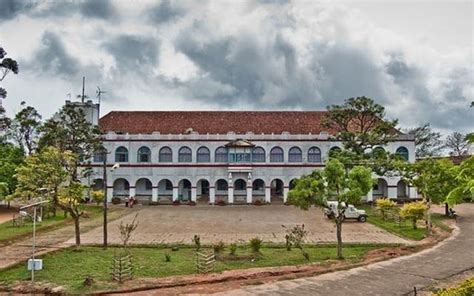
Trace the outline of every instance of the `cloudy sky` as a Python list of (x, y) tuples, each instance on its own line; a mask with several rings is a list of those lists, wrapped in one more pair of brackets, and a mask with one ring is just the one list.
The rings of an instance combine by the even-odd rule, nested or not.
[(86, 93), (94, 100), (97, 85), (108, 92), (103, 95), (102, 114), (111, 110), (278, 110), (282, 109), (313, 110), (323, 109), (329, 104), (339, 104), (346, 98), (365, 95), (373, 98), (385, 107), (390, 118), (399, 118), (402, 128), (428, 122), (444, 133), (456, 130), (467, 132), (474, 127), (474, 108), (468, 108), (474, 98), (474, 26), (472, 1), (288, 1), (282, 0), (216, 1), (188, 1), (102, 0), (66, 1), (0, 0), (0, 44), (20, 65), (20, 75), (10, 75), (2, 82), (9, 94), (3, 103), (10, 115), (18, 110), (20, 101), (33, 105), (47, 117), (57, 110), (69, 96), (73, 99), (81, 92), (82, 76), (86, 76)]

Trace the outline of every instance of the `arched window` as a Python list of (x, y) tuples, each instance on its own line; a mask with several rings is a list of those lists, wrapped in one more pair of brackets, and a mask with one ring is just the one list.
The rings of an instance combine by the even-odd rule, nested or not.
[(384, 154), (385, 156), (385, 150), (384, 148), (379, 146), (380, 147), (375, 147), (372, 152), (374, 156), (379, 157), (383, 156)]
[(210, 152), (208, 148), (206, 147), (200, 147), (197, 151), (197, 162), (210, 162)]
[(296, 147), (292, 147), (291, 149), (290, 147), (288, 161), (291, 162), (302, 162), (302, 152), (300, 148)]
[(192, 152), (190, 148), (188, 147), (181, 147), (178, 152), (178, 162), (192, 162)]
[(335, 146), (331, 148), (330, 147), (329, 153), (329, 157), (331, 157), (335, 154), (337, 154), (341, 152), (342, 151), (341, 148), (340, 148), (336, 146)]
[(172, 162), (172, 152), (171, 148), (167, 147), (164, 147), (159, 150), (159, 162)]
[(265, 162), (265, 150), (261, 147), (255, 147), (252, 152), (252, 161), (255, 162)]
[(246, 190), (246, 182), (244, 180), (240, 179), (239, 179), (235, 181), (234, 186), (234, 190), (239, 191)]
[(227, 181), (223, 179), (219, 179), (216, 183), (216, 190), (219, 191), (224, 191), (228, 190), (228, 185)]
[(264, 181), (260, 179), (256, 179), (253, 183), (252, 186), (252, 190), (257, 191), (264, 191), (265, 189), (265, 185)]
[(402, 146), (398, 148), (397, 147), (396, 153), (399, 155), (404, 159), (408, 161), (409, 159), (409, 153), (407, 148)]
[(284, 153), (282, 148), (278, 147), (274, 147), (270, 152), (270, 162), (284, 162)]
[(308, 162), (316, 163), (320, 163), (321, 161), (321, 150), (317, 147), (311, 147), (308, 151)]
[(148, 147), (144, 146), (140, 148), (139, 147), (137, 154), (137, 161), (140, 162), (151, 162), (151, 151)]
[(224, 147), (218, 147), (215, 152), (215, 162), (228, 162), (228, 153), (226, 148)]
[(99, 152), (100, 153), (95, 153), (93, 156), (93, 162), (97, 162), (102, 163), (104, 162), (105, 155), (104, 154)]
[(118, 147), (115, 152), (115, 162), (128, 162), (128, 149), (122, 146), (120, 147)]

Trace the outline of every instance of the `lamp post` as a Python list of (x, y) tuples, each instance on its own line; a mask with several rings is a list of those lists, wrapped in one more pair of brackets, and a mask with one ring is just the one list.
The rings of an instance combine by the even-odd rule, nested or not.
[[(33, 217), (32, 215), (33, 223), (33, 232), (32, 251), (32, 257), (28, 265), (31, 269), (31, 281), (34, 282), (34, 271), (37, 269), (35, 257), (36, 237), (36, 229), (37, 211), (37, 207), (49, 202), (47, 199), (46, 201), (42, 201), (38, 202), (25, 206), (21, 207), (19, 213), (21, 217), (29, 216), (31, 217), (25, 210), (31, 207), (33, 207)], [(40, 269), (41, 267), (37, 268)]]

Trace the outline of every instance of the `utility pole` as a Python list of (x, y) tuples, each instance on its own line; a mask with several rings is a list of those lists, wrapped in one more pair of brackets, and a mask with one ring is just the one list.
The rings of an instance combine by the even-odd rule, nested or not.
[(104, 194), (103, 205), (103, 247), (107, 249), (107, 209), (108, 211), (107, 204), (107, 151), (105, 147), (103, 149), (103, 190)]
[(85, 89), (85, 76), (83, 76), (82, 92), (81, 101), (83, 103), (84, 103)]

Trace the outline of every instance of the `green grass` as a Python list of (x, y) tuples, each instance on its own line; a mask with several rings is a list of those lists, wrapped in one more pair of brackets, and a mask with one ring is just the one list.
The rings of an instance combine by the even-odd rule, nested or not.
[[(113, 255), (119, 250), (115, 248), (109, 248), (105, 250), (99, 247), (83, 247), (79, 250), (68, 249), (42, 256), (43, 260), (43, 270), (36, 273), (35, 278), (39, 281), (52, 283), (64, 286), (69, 293), (90, 292), (95, 290), (112, 289), (117, 286), (110, 280), (110, 275)], [(131, 248), (134, 260), (134, 274), (135, 278), (158, 277), (192, 274), (196, 273), (195, 261), (196, 259), (194, 249), (190, 247), (180, 247), (178, 251), (172, 251), (170, 247), (158, 246), (156, 247), (139, 247)], [(283, 246), (262, 246), (261, 255), (253, 258), (249, 247), (239, 245), (236, 255), (242, 258), (231, 260), (218, 260), (215, 271), (221, 271), (257, 267), (295, 265), (308, 263), (302, 255), (300, 250), (296, 249), (288, 251)], [(29, 276), (24, 263), (4, 270), (0, 270), (0, 285), (8, 286), (18, 280), (28, 280)], [(310, 254), (310, 262), (320, 262), (330, 259), (336, 259), (336, 249), (334, 245), (326, 245), (322, 246), (309, 246), (304, 249)], [(345, 247), (343, 251), (347, 262), (359, 262), (368, 251), (383, 247), (385, 245), (350, 245)], [(95, 282), (92, 288), (84, 288), (82, 284), (86, 276), (91, 276)], [(169, 254), (172, 262), (165, 262), (165, 254)], [(229, 248), (222, 253), (224, 257), (229, 255)]]
[[(29, 220), (21, 226), (13, 226), (12, 221), (8, 221), (0, 224), (0, 245), (28, 236), (32, 234), (32, 223), (31, 219), (27, 219)], [(40, 223), (36, 223), (36, 231), (41, 232), (48, 231), (60, 228), (65, 226), (73, 221), (69, 216), (65, 219), (63, 212), (58, 210), (56, 217), (52, 217), (46, 218)], [(88, 217), (93, 218), (100, 216), (102, 212), (102, 207), (98, 207), (94, 205), (88, 205), (85, 207), (85, 211)]]

